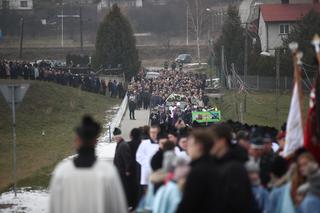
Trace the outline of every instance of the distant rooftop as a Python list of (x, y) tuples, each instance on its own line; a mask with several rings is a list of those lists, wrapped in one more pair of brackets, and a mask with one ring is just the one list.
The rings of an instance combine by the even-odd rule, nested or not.
[(281, 22), (285, 21), (290, 22), (294, 22), (298, 20), (302, 19), (302, 17), (306, 15), (309, 11), (314, 10), (320, 13), (320, 4), (264, 4), (260, 6), (261, 13), (263, 18), (265, 22)]

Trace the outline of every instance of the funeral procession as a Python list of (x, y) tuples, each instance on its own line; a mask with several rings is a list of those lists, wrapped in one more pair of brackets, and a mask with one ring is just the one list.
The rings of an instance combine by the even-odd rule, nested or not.
[(0, 0), (0, 213), (320, 213), (320, 0), (315, 0)]

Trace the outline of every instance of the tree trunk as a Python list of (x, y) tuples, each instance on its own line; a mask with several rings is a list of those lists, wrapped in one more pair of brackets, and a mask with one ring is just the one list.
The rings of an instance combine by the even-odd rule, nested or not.
[(199, 35), (197, 35), (197, 55), (199, 66), (201, 62), (200, 51), (200, 42)]

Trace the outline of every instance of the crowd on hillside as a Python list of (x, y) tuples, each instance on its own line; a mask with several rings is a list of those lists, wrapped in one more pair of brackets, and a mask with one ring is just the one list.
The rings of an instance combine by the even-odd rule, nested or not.
[(53, 67), (48, 63), (44, 61), (39, 63), (21, 62), (14, 61), (0, 60), (0, 79), (14, 79), (35, 80), (53, 82), (62, 85), (80, 88), (85, 91), (106, 95), (110, 95), (112, 97), (116, 97), (123, 98), (126, 92), (126, 85), (122, 84), (122, 82), (118, 82), (115, 80), (106, 82), (104, 79), (99, 80), (98, 76), (91, 72), (86, 73), (71, 73), (70, 69), (66, 69), (62, 67)]
[(320, 212), (320, 173), (319, 164), (311, 154), (302, 148), (297, 150), (294, 155), (287, 159), (281, 157), (284, 147), (284, 140), (286, 133), (285, 124), (281, 131), (268, 127), (244, 125), (240, 123), (230, 121), (212, 125), (208, 127), (192, 128), (184, 125), (168, 126), (145, 126), (132, 129), (129, 142), (124, 140), (120, 129), (116, 128), (113, 133), (114, 140), (117, 144), (114, 159), (115, 170), (109, 163), (96, 159), (94, 148), (101, 128), (91, 117), (85, 117), (77, 129), (76, 146), (78, 153), (77, 157), (64, 161), (58, 165), (51, 180), (50, 193), (50, 212), (146, 212), (161, 213), (188, 212), (192, 213), (197, 212), (249, 213), (253, 212), (274, 213), (300, 213)]

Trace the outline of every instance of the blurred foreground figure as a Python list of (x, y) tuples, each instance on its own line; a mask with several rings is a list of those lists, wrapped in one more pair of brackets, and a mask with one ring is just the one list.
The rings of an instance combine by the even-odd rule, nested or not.
[(75, 146), (79, 155), (73, 159), (67, 159), (60, 162), (54, 171), (50, 186), (50, 208), (49, 212), (54, 213), (98, 213), (111, 212), (122, 213), (127, 212), (126, 200), (124, 194), (118, 174), (115, 168), (110, 164), (106, 162), (98, 160), (95, 155), (95, 146), (97, 142), (97, 138), (101, 130), (101, 126), (89, 116), (85, 116), (82, 121), (79, 127), (76, 128), (77, 135), (75, 141)]

